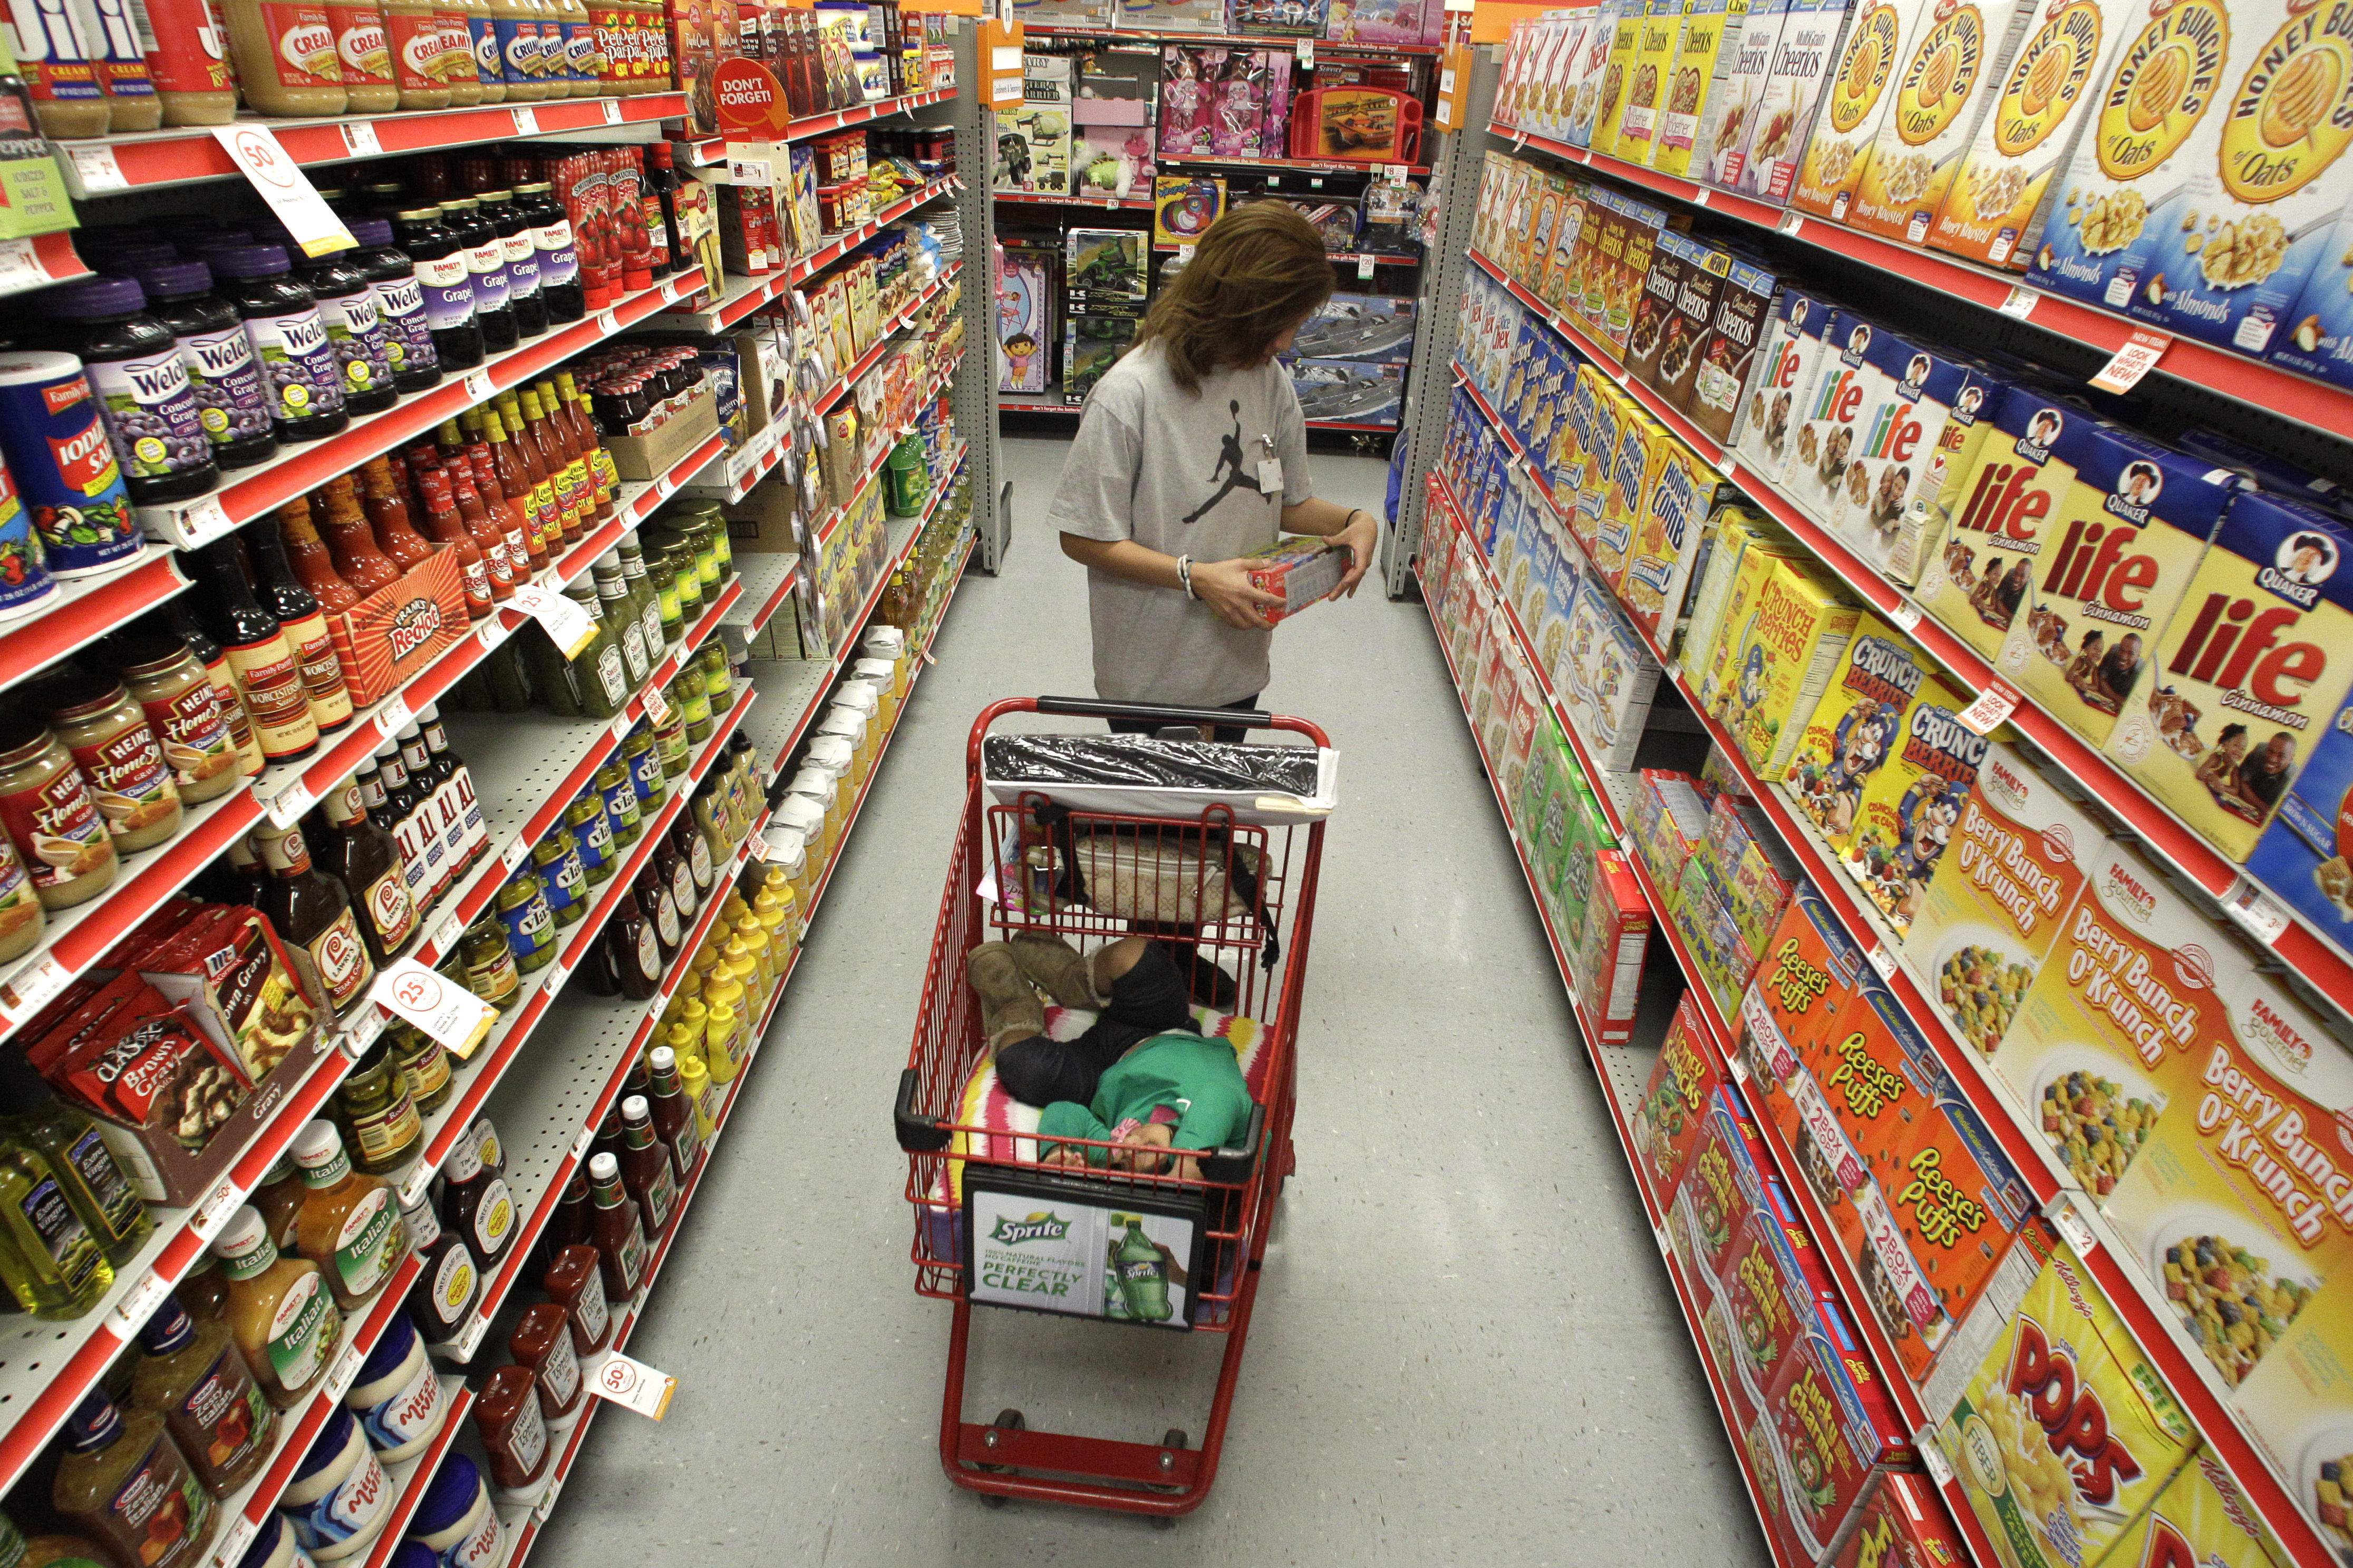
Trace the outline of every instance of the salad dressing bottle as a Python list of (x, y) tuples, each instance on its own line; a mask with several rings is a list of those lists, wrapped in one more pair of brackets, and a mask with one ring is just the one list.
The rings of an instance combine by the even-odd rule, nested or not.
[(238, 1209), (213, 1246), (228, 1283), (227, 1322), (234, 1339), (270, 1402), (282, 1410), (301, 1402), (324, 1376), (330, 1358), (342, 1335), (342, 1320), (318, 1266), (305, 1259), (283, 1257), (269, 1238), (260, 1214), (248, 1205)]

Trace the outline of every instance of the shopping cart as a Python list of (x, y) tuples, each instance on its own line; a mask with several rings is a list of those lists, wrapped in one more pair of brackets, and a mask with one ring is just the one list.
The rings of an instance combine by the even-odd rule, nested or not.
[[(1329, 760), (1324, 733), (1303, 719), (1043, 698), (1000, 700), (979, 714), (967, 742), (968, 783), (894, 1123), (909, 1162), (917, 1292), (955, 1303), (939, 1439), (948, 1478), (996, 1506), (1015, 1496), (1172, 1518), (1198, 1507), (1213, 1485), (1280, 1184), (1293, 1168), (1294, 1047), (1322, 845), (1320, 812), (1286, 819), (1218, 802), (1189, 816), (1141, 816), (1061, 806), (1027, 788), (1008, 803), (984, 787), (984, 747), (991, 724), (1008, 713), (1042, 713), (1277, 730), (1305, 737)], [(1202, 1152), (1195, 1174), (1040, 1165), (1035, 1118), (996, 1088), (964, 962), (975, 946), (1023, 930), (1057, 932), (1084, 951), (1139, 930), (1158, 934), (1203, 976), (1213, 964), (1233, 977), (1232, 1000), (1214, 1012), (1195, 1009), (1205, 1031), (1235, 1044), (1256, 1109), (1239, 1145)], [(1227, 1336), (1204, 1438), (1197, 1449), (1175, 1428), (1155, 1444), (1029, 1430), (1018, 1409), (976, 1424), (962, 1412), (974, 1305), (1002, 1306)]]

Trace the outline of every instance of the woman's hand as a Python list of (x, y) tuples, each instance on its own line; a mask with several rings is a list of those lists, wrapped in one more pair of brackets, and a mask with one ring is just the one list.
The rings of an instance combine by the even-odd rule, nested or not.
[(1379, 538), (1379, 522), (1372, 513), (1359, 510), (1352, 513), (1347, 526), (1332, 538), (1334, 544), (1350, 550), (1353, 559), (1351, 566), (1340, 584), (1326, 597), (1333, 600), (1352, 596), (1373, 563)]
[(1226, 623), (1242, 630), (1267, 630), (1271, 626), (1265, 611), (1282, 608), (1285, 599), (1251, 585), (1244, 562), (1240, 558), (1217, 563), (1195, 563), (1190, 570), (1193, 594)]

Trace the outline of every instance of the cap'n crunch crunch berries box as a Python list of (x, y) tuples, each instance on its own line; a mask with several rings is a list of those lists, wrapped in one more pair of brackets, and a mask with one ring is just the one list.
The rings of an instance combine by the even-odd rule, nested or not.
[(1841, 863), (1901, 935), (1908, 927), (1944, 854), (1989, 742), (1958, 721), (1968, 696), (1937, 677), (1929, 679), (1907, 713), (1887, 760), (1864, 786), (1852, 836), (1840, 847)]
[(1929, 682), (1934, 668), (1913, 642), (1867, 609), (1859, 616), (1855, 632), (1806, 724), (1785, 769), (1799, 805), (1833, 847), (1847, 841), (1859, 816), (1864, 788), (1902, 741), (1906, 715)]

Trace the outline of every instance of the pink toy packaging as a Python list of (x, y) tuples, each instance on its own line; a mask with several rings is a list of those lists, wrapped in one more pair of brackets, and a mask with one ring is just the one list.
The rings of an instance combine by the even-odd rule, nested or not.
[(1159, 146), (1161, 156), (1175, 158), (1210, 156), (1216, 150), (1211, 140), (1217, 85), (1208, 57), (1223, 57), (1225, 50), (1172, 45), (1164, 47)]

